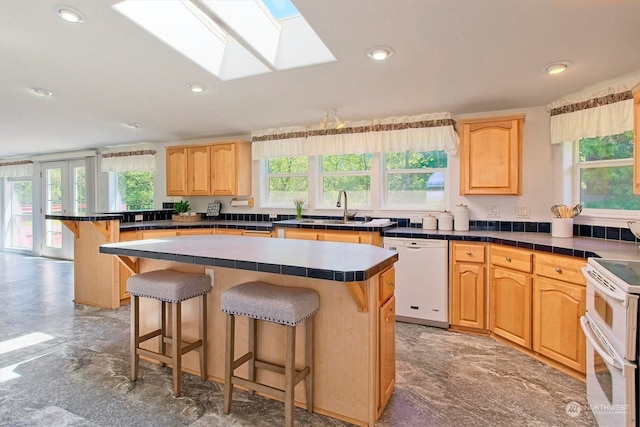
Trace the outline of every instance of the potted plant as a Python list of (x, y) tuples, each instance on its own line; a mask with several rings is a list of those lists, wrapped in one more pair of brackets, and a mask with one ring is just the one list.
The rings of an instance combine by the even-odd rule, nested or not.
[(177, 213), (172, 216), (172, 220), (175, 221), (183, 222), (187, 221), (192, 222), (200, 221), (203, 217), (195, 212), (190, 211), (189, 201), (182, 201), (174, 203), (174, 212)]
[(186, 216), (190, 210), (189, 202), (187, 201), (180, 201), (175, 203), (174, 204), (174, 210), (177, 214), (182, 216)]

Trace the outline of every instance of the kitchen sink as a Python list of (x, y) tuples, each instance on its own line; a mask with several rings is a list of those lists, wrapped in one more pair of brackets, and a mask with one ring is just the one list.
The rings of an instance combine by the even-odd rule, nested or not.
[(361, 221), (346, 221), (334, 219), (305, 219), (300, 221), (301, 223), (320, 224), (336, 224), (353, 225), (362, 224), (365, 222)]

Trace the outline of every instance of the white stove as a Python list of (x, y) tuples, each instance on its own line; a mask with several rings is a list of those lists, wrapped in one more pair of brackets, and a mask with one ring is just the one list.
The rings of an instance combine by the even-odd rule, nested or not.
[(587, 395), (591, 409), (600, 426), (635, 426), (638, 419), (638, 406), (637, 399), (639, 395), (638, 358), (640, 354), (638, 335), (639, 322), (638, 313), (638, 303), (640, 291), (640, 261), (590, 258), (587, 265), (582, 269), (587, 281), (586, 314), (580, 320), (587, 340)]

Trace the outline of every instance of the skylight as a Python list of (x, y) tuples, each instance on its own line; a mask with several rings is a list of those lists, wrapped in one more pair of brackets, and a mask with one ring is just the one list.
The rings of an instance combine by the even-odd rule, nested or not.
[(229, 80), (279, 70), (335, 61), (335, 58), (289, 0), (126, 0), (112, 6), (119, 12), (222, 80)]

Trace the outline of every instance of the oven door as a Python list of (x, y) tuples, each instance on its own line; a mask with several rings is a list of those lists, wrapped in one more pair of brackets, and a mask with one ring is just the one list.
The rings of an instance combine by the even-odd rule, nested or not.
[(636, 425), (636, 387), (635, 383), (636, 365), (626, 360), (616, 353), (603, 335), (592, 317), (588, 313), (580, 319), (582, 328), (587, 339), (587, 370), (586, 374), (587, 396), (590, 408), (600, 426), (620, 426), (630, 427)]
[(587, 281), (587, 293), (586, 310), (598, 324), (602, 332), (607, 336), (608, 340), (616, 349), (617, 353), (622, 355), (625, 359), (635, 361), (637, 354), (638, 295), (628, 294), (618, 287), (611, 289), (598, 281), (590, 272), (595, 270), (591, 266), (587, 266), (582, 269)]

